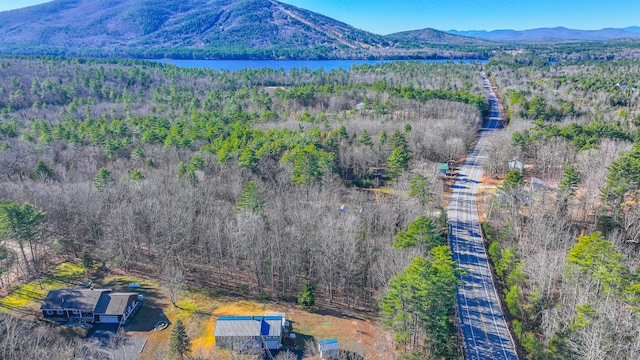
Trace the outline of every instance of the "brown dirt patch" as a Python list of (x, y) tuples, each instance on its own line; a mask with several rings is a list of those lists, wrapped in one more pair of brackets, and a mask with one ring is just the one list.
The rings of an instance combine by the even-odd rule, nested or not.
[(497, 186), (501, 184), (503, 179), (491, 177), (487, 177), (483, 174), (481, 181), (480, 188), (477, 194), (476, 201), (478, 210), (479, 222), (486, 222), (487, 220), (491, 198), (495, 195)]

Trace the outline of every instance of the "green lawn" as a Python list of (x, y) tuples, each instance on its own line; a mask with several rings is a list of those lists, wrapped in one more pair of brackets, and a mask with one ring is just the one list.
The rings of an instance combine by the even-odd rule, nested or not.
[(75, 286), (83, 280), (85, 274), (84, 269), (81, 265), (71, 262), (67, 262), (58, 266), (50, 273), (43, 275), (41, 279), (30, 282), (22, 286), (7, 296), (0, 300), (0, 311), (9, 312), (23, 308), (35, 302), (40, 302), (45, 298), (47, 293), (51, 290)]

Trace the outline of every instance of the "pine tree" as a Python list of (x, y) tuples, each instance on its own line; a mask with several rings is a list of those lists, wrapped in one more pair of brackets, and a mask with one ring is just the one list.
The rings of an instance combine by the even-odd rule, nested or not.
[(191, 171), (201, 170), (205, 168), (206, 164), (204, 159), (202, 157), (200, 153), (194, 155), (191, 161), (188, 166), (188, 170)]
[(103, 190), (106, 186), (107, 184), (113, 180), (111, 177), (112, 172), (108, 169), (107, 169), (103, 167), (101, 168), (100, 168), (94, 179), (93, 183), (96, 189), (99, 191)]
[(136, 159), (144, 159), (145, 157), (145, 155), (141, 147), (140, 146), (136, 146), (132, 151), (131, 154), (131, 158)]
[(265, 201), (263, 197), (262, 197), (258, 188), (254, 181), (250, 181), (242, 190), (241, 194), (236, 200), (236, 211), (239, 212), (245, 210), (249, 210), (253, 211), (257, 213), (261, 213), (265, 205)]
[(348, 141), (349, 137), (348, 133), (344, 125), (340, 125), (335, 131), (336, 136), (340, 139), (344, 139)]
[(640, 188), (640, 144), (636, 143), (631, 151), (624, 154), (617, 160), (612, 163), (608, 168), (608, 173), (605, 187), (602, 191), (602, 201), (606, 208), (612, 212), (612, 217), (608, 222), (613, 225), (618, 222), (622, 209), (621, 205), (630, 198), (635, 197), (635, 189)]
[(371, 138), (366, 130), (367, 129), (363, 129), (358, 140), (358, 145), (363, 146), (373, 146), (373, 143)]
[(387, 162), (388, 171), (387, 173), (389, 177), (393, 179), (398, 177), (403, 171), (407, 169), (410, 157), (406, 149), (402, 147), (395, 147)]
[(183, 178), (188, 171), (188, 165), (181, 161), (180, 162), (178, 165), (178, 176), (181, 180)]
[(618, 251), (613, 243), (609, 241), (599, 232), (595, 232), (588, 236), (582, 236), (578, 237), (577, 242), (569, 251), (569, 255), (566, 259), (569, 277), (571, 279), (577, 279), (594, 278), (601, 283), (596, 287), (598, 292), (602, 291), (606, 293), (617, 293), (628, 286), (630, 276), (629, 270), (624, 263), (624, 254)]
[(396, 130), (392, 135), (389, 140), (389, 148), (395, 148), (400, 147), (404, 150), (408, 152), (408, 141), (407, 141), (405, 133), (399, 132), (401, 131)]
[(238, 163), (238, 165), (243, 167), (250, 168), (255, 168), (259, 162), (260, 161), (260, 157), (256, 154), (256, 152), (252, 147), (248, 146), (243, 151), (240, 155)]
[(578, 188), (580, 181), (580, 177), (574, 166), (568, 163), (565, 163), (563, 177), (559, 188), (558, 207), (558, 212), (565, 214), (567, 211), (569, 200), (571, 198), (574, 196)]
[(500, 187), (500, 189), (505, 190), (510, 190), (514, 189), (519, 186), (523, 183), (523, 177), (520, 171), (518, 170), (512, 170), (507, 173), (503, 182)]
[(38, 160), (35, 167), (29, 175), (32, 180), (39, 180), (46, 181), (53, 180), (55, 175), (54, 171), (42, 160)]
[(144, 179), (145, 177), (143, 172), (138, 168), (133, 168), (129, 173), (129, 179), (133, 181), (140, 181)]
[(27, 264), (31, 263), (31, 270), (39, 277), (40, 263), (37, 251), (29, 251), (31, 255), (29, 261), (25, 247), (33, 250), (42, 239), (42, 231), (45, 225), (44, 220), (46, 213), (38, 209), (33, 205), (26, 203), (21, 205), (16, 202), (6, 201), (0, 202), (0, 239), (6, 239), (11, 238), (17, 241), (19, 247), (25, 263)]
[(535, 120), (540, 119), (544, 120), (545, 118), (546, 106), (546, 102), (542, 96), (536, 96), (529, 102), (528, 107), (527, 114), (529, 118)]
[(565, 163), (563, 177), (561, 181), (560, 191), (568, 195), (573, 195), (577, 189), (578, 185), (580, 182), (580, 175), (576, 170), (574, 166), (568, 163)]
[(381, 149), (386, 143), (387, 139), (387, 134), (384, 130), (380, 132), (379, 137), (378, 145)]
[(405, 353), (421, 354), (430, 353), (435, 358), (445, 357), (449, 358), (454, 350), (451, 346), (452, 328), (448, 320), (450, 311), (455, 303), (455, 295), (458, 284), (457, 272), (449, 247), (445, 245), (436, 247), (431, 250), (428, 258), (422, 257), (415, 257), (410, 265), (391, 279), (386, 293), (379, 298), (381, 320), (384, 325), (395, 333), (396, 339), (404, 349)]
[(313, 293), (314, 289), (314, 286), (309, 284), (303, 284), (303, 285), (298, 295), (298, 299), (297, 301), (300, 307), (304, 309), (311, 307), (315, 305), (315, 297)]
[(416, 199), (423, 206), (433, 201), (433, 194), (431, 190), (431, 185), (428, 178), (425, 176), (419, 174), (410, 181), (409, 196)]
[(317, 148), (313, 143), (304, 147), (298, 146), (284, 154), (280, 161), (282, 164), (289, 163), (293, 163), (292, 176), (293, 183), (297, 185), (303, 184), (310, 185), (313, 183), (320, 184), (325, 173), (334, 171), (334, 153), (327, 153), (322, 150)]
[(191, 341), (187, 334), (183, 322), (178, 319), (173, 328), (169, 344), (169, 350), (171, 356), (178, 356), (181, 360), (190, 355), (191, 350)]
[(82, 263), (84, 270), (85, 268), (85, 273), (88, 272), (93, 264), (93, 260), (88, 250), (86, 248), (82, 250), (81, 259)]
[(410, 248), (419, 245), (424, 246), (425, 250), (428, 251), (437, 246), (442, 245), (443, 239), (438, 236), (436, 227), (432, 219), (422, 215), (410, 223), (409, 223), (407, 231), (399, 230), (394, 238), (393, 247), (399, 249)]

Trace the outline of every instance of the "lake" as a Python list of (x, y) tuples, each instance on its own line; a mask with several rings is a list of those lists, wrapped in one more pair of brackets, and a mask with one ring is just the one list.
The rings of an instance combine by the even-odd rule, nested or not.
[[(282, 69), (288, 72), (294, 68), (300, 69), (304, 67), (313, 70), (323, 69), (327, 71), (334, 69), (344, 69), (348, 70), (352, 65), (375, 64), (392, 62), (395, 60), (152, 60), (167, 64), (170, 64), (185, 68), (202, 68), (218, 70), (227, 70), (234, 71), (236, 70), (270, 68), (275, 70)], [(425, 63), (445, 63), (449, 62), (464, 63), (478, 63), (485, 64), (489, 60), (449, 59), (439, 60), (414, 60)], [(400, 62), (406, 60), (396, 60)]]

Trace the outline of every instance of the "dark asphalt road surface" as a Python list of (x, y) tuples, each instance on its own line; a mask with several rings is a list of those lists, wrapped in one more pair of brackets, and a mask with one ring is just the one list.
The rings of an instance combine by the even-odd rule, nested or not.
[(457, 304), (465, 346), (466, 358), (482, 360), (489, 359), (518, 359), (513, 340), (507, 326), (496, 292), (483, 243), (477, 209), (476, 198), (482, 175), (481, 167), (487, 146), (487, 135), (499, 128), (501, 113), (496, 97), (487, 80), (485, 78), (485, 88), (489, 95), (491, 108), (489, 118), (481, 132), (476, 146), (467, 156), (466, 162), (460, 169), (458, 178), (453, 188), (452, 199), (447, 210), (450, 224), (450, 243), (454, 258), (465, 272), (461, 279), (462, 283), (457, 295)]

